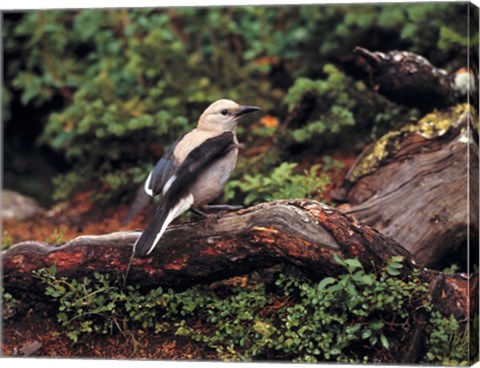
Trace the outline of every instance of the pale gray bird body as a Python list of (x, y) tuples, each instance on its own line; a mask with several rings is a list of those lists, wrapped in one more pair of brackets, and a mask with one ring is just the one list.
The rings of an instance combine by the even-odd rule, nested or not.
[(191, 208), (201, 208), (211, 202), (221, 194), (228, 179), (236, 164), (239, 146), (235, 131), (238, 121), (244, 114), (258, 110), (256, 106), (241, 106), (230, 100), (223, 99), (212, 103), (204, 112), (199, 119), (197, 128), (177, 140), (159, 161), (148, 177), (145, 183), (145, 192), (151, 196), (162, 195), (154, 216), (152, 220), (134, 245), (135, 254), (140, 256), (147, 255), (152, 252), (169, 224), (177, 217)]

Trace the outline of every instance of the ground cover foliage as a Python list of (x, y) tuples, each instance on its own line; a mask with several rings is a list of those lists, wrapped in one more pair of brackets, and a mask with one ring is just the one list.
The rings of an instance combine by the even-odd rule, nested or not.
[[(36, 276), (45, 288), (45, 294), (58, 323), (57, 333), (66, 335), (75, 344), (91, 338), (91, 333), (130, 336), (141, 330), (160, 335), (183, 336), (215, 353), (217, 358), (225, 361), (282, 360), (305, 362), (334, 361), (348, 363), (394, 362), (401, 358), (397, 355), (409, 341), (409, 336), (418, 323), (426, 324), (429, 338), (424, 347), (421, 362), (450, 365), (467, 365), (469, 335), (453, 316), (443, 316), (432, 307), (427, 283), (421, 282), (418, 271), (406, 277), (401, 274), (403, 257), (393, 257), (382, 269), (367, 272), (357, 259), (345, 259), (335, 256), (335, 261), (346, 271), (335, 277), (327, 277), (315, 283), (293, 268), (286, 268), (268, 280), (259, 273), (254, 273), (248, 282), (244, 278), (209, 286), (195, 286), (182, 291), (160, 288), (144, 291), (137, 285), (124, 285), (122, 277), (96, 273), (93, 278), (78, 280), (55, 276), (55, 267), (37, 271)], [(5, 305), (4, 318), (13, 318), (20, 305), (8, 292), (4, 295)], [(428, 316), (423, 322), (418, 319), (423, 312)]]

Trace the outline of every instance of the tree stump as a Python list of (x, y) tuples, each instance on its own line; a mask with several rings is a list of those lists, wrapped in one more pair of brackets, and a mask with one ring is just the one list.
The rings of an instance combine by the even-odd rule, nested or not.
[(445, 260), (446, 256), (461, 252), (465, 258), (457, 257), (453, 261), (462, 261), (467, 259), (467, 237), (478, 233), (478, 212), (475, 208), (478, 204), (478, 136), (469, 104), (461, 104), (443, 111), (436, 111), (427, 115), (415, 124), (408, 124), (398, 131), (390, 132), (364, 150), (348, 173), (342, 188), (334, 194), (336, 199), (346, 201), (350, 206), (346, 207), (346, 212), (380, 231), (383, 234), (396, 240), (412, 254), (416, 261), (428, 267), (448, 264)]

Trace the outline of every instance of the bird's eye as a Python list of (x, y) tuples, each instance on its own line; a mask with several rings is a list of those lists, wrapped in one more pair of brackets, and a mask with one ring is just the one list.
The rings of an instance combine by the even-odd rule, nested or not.
[(221, 109), (221, 114), (225, 116), (226, 115), (228, 114), (228, 110), (227, 109), (223, 109), (222, 111)]

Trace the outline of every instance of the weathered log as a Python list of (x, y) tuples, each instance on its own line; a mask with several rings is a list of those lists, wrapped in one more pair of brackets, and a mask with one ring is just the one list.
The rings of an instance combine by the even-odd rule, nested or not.
[[(415, 256), (416, 261), (428, 267), (445, 264), (444, 257), (454, 252), (461, 253), (467, 251), (467, 232), (478, 233), (478, 214), (474, 211), (468, 216), (468, 202), (478, 204), (478, 191), (473, 187), (478, 186), (478, 142), (473, 133), (472, 115), (468, 105), (459, 105), (444, 111), (429, 114), (415, 124), (410, 124), (397, 131), (391, 132), (381, 138), (362, 153), (348, 173), (342, 189), (336, 194), (336, 198), (348, 202), (352, 207), (345, 211), (397, 241)], [(468, 180), (473, 190), (468, 192)]]
[[(334, 253), (346, 258), (358, 258), (366, 269), (379, 270), (392, 256), (400, 255), (405, 258), (404, 274), (418, 267), (412, 257), (401, 245), (340, 211), (317, 202), (304, 200), (286, 200), (267, 203), (225, 215), (219, 218), (212, 218), (169, 228), (151, 257), (133, 259), (126, 282), (152, 287), (161, 285), (178, 288), (202, 282), (208, 282), (246, 273), (278, 264), (294, 265), (314, 280), (346, 271), (333, 260)], [(57, 275), (75, 278), (91, 276), (93, 272), (108, 272), (126, 275), (134, 243), (140, 232), (121, 232), (100, 236), (82, 236), (58, 247), (38, 242), (22, 242), (2, 253), (4, 287), (14, 293), (39, 293), (42, 288), (31, 272), (41, 268), (53, 266), (57, 267)], [(466, 275), (455, 274), (446, 276), (436, 271), (421, 269), (421, 278), (433, 285), (432, 296), (436, 307), (447, 314), (453, 313), (457, 318), (465, 319), (477, 303), (469, 303), (468, 292), (470, 283), (477, 283), (478, 276), (469, 279)]]
[(356, 47), (353, 52), (362, 57), (370, 69), (372, 78), (374, 82), (374, 89), (394, 102), (423, 109), (427, 112), (434, 108), (442, 108), (466, 100), (470, 87), (472, 96), (474, 95), (475, 79), (472, 73), (465, 69), (461, 70), (456, 73), (450, 74), (444, 70), (434, 67), (428, 60), (421, 56), (410, 52), (402, 51), (392, 51), (385, 53), (377, 51), (373, 51), (360, 47)]

